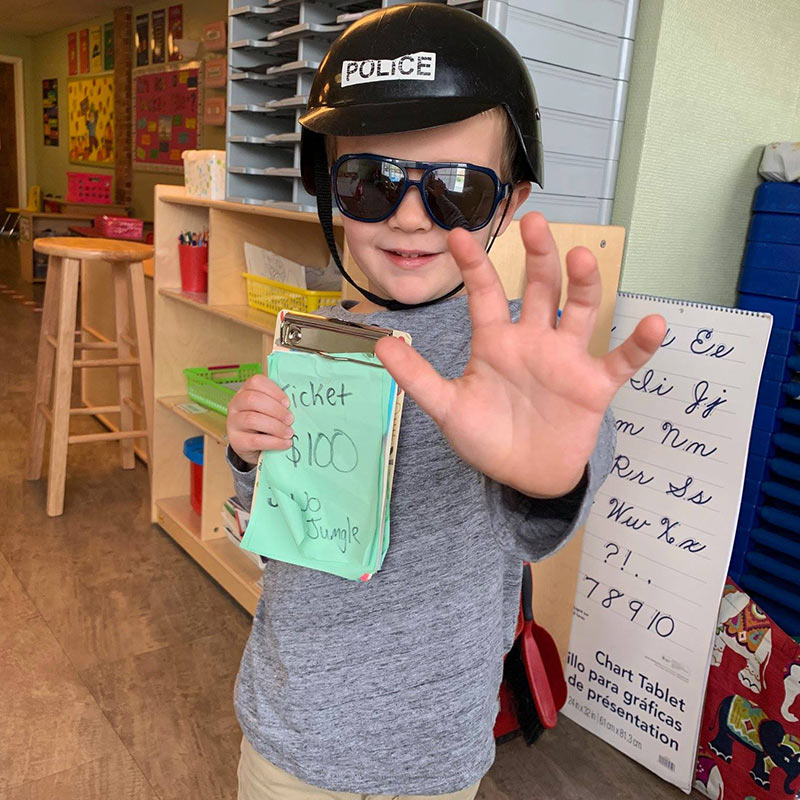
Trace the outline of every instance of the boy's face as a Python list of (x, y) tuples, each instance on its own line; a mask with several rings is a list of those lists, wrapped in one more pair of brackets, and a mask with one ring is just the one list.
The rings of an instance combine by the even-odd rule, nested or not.
[[(381, 222), (361, 222), (342, 216), (345, 235), (352, 256), (367, 278), (369, 290), (380, 296), (408, 304), (420, 303), (445, 295), (461, 282), (460, 272), (446, 245), (448, 231), (437, 225), (429, 216), (416, 187), (410, 187), (393, 215)], [(419, 162), (464, 162), (491, 168), (499, 177), (505, 126), (499, 113), (474, 116), (465, 120), (433, 128), (401, 133), (352, 137), (337, 137), (336, 155), (366, 153)], [(525, 182), (516, 185), (501, 231), (509, 224), (517, 207), (526, 199), (531, 185)], [(487, 226), (470, 234), (485, 248), (501, 217), (505, 202), (505, 198), (498, 206), (493, 219)], [(418, 179), (422, 171), (409, 169), (411, 179)], [(362, 303), (359, 310), (373, 310), (372, 303)]]

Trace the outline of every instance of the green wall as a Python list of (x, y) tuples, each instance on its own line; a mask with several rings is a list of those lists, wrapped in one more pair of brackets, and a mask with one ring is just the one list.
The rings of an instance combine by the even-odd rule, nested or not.
[[(61, 29), (29, 40), (32, 44), (31, 59), (26, 65), (26, 83), (30, 83), (30, 92), (35, 101), (28, 106), (35, 111), (26, 116), (26, 128), (32, 129), (32, 147), (28, 151), (29, 175), (33, 164), (34, 182), (40, 183), (44, 192), (64, 197), (66, 190), (66, 171), (102, 171), (107, 168), (85, 165), (70, 164), (68, 160), (67, 109), (67, 84), (68, 78), (67, 33), (111, 21), (110, 15), (87, 20), (76, 26)], [(225, 0), (187, 0), (183, 4), (183, 38), (202, 40), (203, 27), (206, 23), (226, 18), (227, 6)], [(151, 220), (153, 215), (153, 190), (157, 183), (183, 184), (183, 174), (134, 171), (133, 188), (133, 206), (135, 215)], [(45, 147), (43, 143), (43, 126), (41, 112), (41, 80), (51, 78), (58, 78), (60, 138), (58, 147)], [(204, 131), (203, 148), (225, 149), (224, 127), (219, 126), (207, 126)], [(133, 6), (133, 16), (166, 7), (169, 3), (161, 2)], [(0, 53), (4, 41), (0, 37)]]
[[(33, 54), (33, 39), (23, 36), (9, 35), (0, 33), (0, 55), (22, 57), (23, 77), (26, 109), (35, 108), (36, 96), (30, 74), (32, 68)], [(28, 187), (35, 182), (35, 167), (34, 160), (31, 156), (35, 147), (35, 122), (27, 112), (24, 119), (25, 130), (26, 166), (26, 180)], [(23, 197), (18, 199), (21, 205), (27, 205), (27, 197)], [(41, 136), (42, 125), (39, 121), (39, 132)], [(41, 107), (41, 99), (38, 103)]]
[(796, 0), (641, 0), (612, 223), (623, 225), (628, 230), (621, 285), (624, 290), (733, 306), (754, 191), (761, 181), (756, 170), (766, 143), (800, 138), (800, 3)]

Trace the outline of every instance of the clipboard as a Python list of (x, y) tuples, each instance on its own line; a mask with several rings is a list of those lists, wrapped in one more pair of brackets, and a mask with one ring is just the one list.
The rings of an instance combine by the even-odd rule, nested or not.
[[(318, 315), (284, 309), (278, 313), (273, 343), (273, 350), (291, 351), (296, 350), (313, 353), (332, 359), (343, 358), (338, 353), (360, 352), (374, 354), (376, 342), (385, 336), (392, 336), (403, 339), (409, 346), (413, 342), (409, 333), (372, 325), (323, 317)], [(387, 499), (391, 496), (396, 452), (405, 393), (398, 385), (392, 424), (390, 450), (388, 462), (389, 469)]]
[[(352, 364), (357, 364), (359, 369), (385, 369), (378, 363), (373, 363), (352, 357), (348, 354), (366, 354), (374, 356), (376, 342), (386, 336), (396, 336), (411, 345), (411, 336), (404, 332), (361, 323), (331, 319), (312, 314), (284, 309), (278, 314), (273, 343), (273, 352), (298, 352), (336, 361), (350, 362), (347, 369), (352, 370)], [(380, 485), (378, 523), (375, 533), (375, 561), (362, 562), (364, 573), (336, 572), (344, 577), (364, 581), (368, 580), (380, 569), (389, 543), (388, 509), (392, 489), (404, 394), (395, 383), (380, 451), (382, 455), (376, 475)], [(264, 458), (263, 452), (259, 461), (255, 493), (258, 494), (262, 462)], [(318, 560), (304, 565), (333, 572)]]

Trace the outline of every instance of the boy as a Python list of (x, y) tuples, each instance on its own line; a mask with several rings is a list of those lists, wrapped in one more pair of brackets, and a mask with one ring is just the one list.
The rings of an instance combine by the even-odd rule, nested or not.
[[(578, 247), (567, 256), (569, 289), (559, 326), (560, 263), (544, 217), (532, 213), (521, 220), (528, 280), (523, 303), (508, 303), (486, 252), (492, 236), (503, 232), (535, 181), (541, 184), (541, 148), (535, 95), (525, 65), (502, 35), (472, 14), (441, 5), (413, 4), (374, 12), (353, 25), (334, 43), (316, 75), (303, 125), (302, 159), (304, 186), (317, 197), (320, 219), (340, 268), (331, 228), (331, 184), (351, 253), (367, 279), (363, 302), (328, 309), (327, 315), (408, 331), (415, 348), (389, 337), (380, 341), (375, 352), (407, 394), (398, 448), (391, 509), (392, 539), (382, 570), (363, 584), (271, 560), (236, 684), (236, 709), (244, 734), (239, 772), (239, 798), (354, 798), (368, 796), (439, 796), (471, 800), (494, 758), (493, 730), (504, 655), (512, 645), (519, 600), (522, 560), (538, 560), (560, 547), (587, 516), (592, 497), (611, 466), (614, 436), (608, 405), (616, 391), (655, 352), (665, 333), (661, 317), (643, 319), (630, 339), (601, 360), (586, 353), (601, 292), (596, 262), (589, 251)], [(277, 385), (261, 374), (248, 380), (231, 402), (228, 416), (229, 456), (239, 494), (249, 503), (259, 451), (289, 448), (292, 434), (289, 400)]]

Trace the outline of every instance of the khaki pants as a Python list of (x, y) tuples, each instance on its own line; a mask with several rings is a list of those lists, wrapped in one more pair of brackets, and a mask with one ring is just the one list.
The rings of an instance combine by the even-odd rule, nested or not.
[[(330, 791), (309, 785), (267, 761), (256, 752), (244, 737), (241, 746), (241, 754), (238, 770), (238, 800), (389, 800), (389, 795), (371, 795)], [(439, 795), (395, 795), (392, 800), (469, 800), (474, 800), (479, 787), (479, 783), (454, 793)]]

